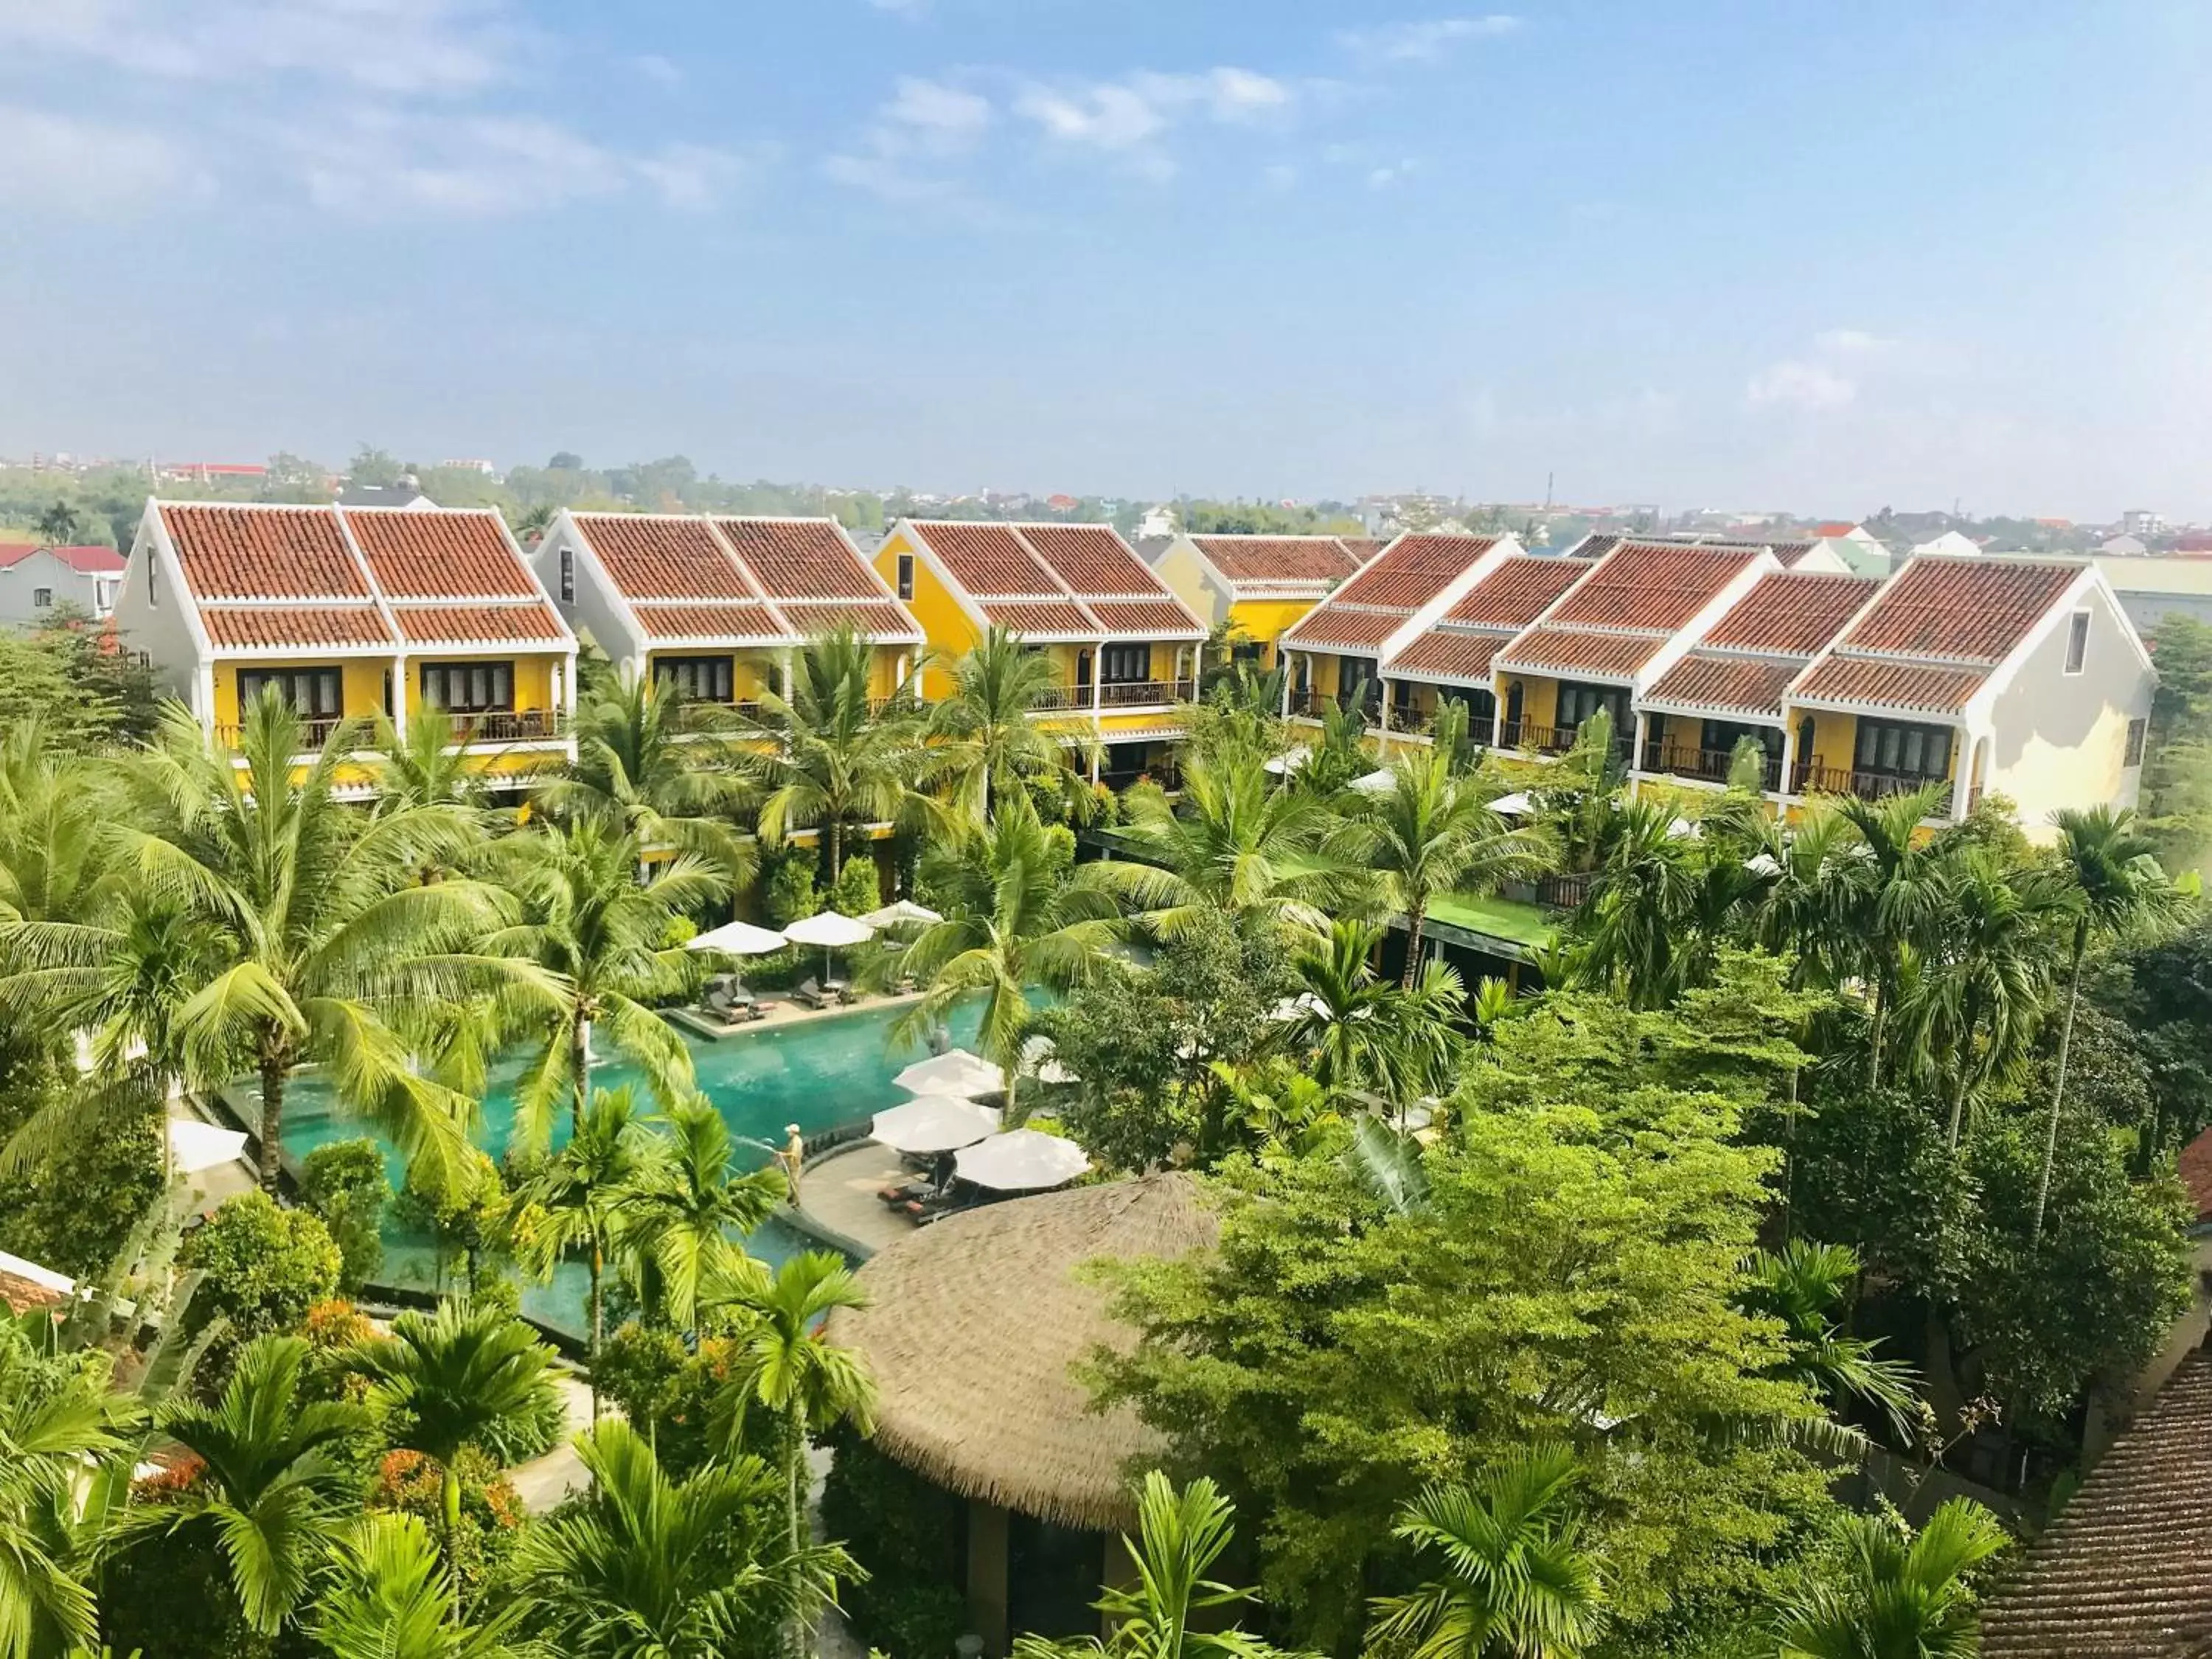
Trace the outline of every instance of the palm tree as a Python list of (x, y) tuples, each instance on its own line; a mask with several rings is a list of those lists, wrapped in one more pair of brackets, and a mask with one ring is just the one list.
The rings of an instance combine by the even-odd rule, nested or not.
[(925, 758), (919, 713), (902, 712), (911, 700), (911, 675), (881, 715), (875, 711), (870, 695), (873, 647), (848, 629), (811, 642), (799, 657), (789, 699), (763, 694), (760, 722), (776, 741), (776, 748), (759, 762), (764, 793), (757, 823), (762, 841), (777, 846), (792, 829), (820, 828), (824, 837), (832, 884), (842, 870), (848, 830), (904, 817)]
[(1460, 890), (1486, 896), (1507, 880), (1532, 876), (1545, 867), (1551, 854), (1547, 840), (1539, 830), (1510, 829), (1489, 807), (1473, 781), (1452, 774), (1449, 756), (1431, 749), (1410, 752), (1393, 763), (1389, 791), (1358, 799), (1331, 850), (1348, 866), (1376, 872), (1384, 902), (1407, 919), (1408, 937), (1402, 985), (1410, 991), (1420, 971), (1424, 927), (1429, 905), (1437, 896)]
[(723, 1118), (711, 1105), (700, 1099), (673, 1107), (662, 1120), (671, 1133), (623, 1199), (623, 1232), (628, 1268), (641, 1304), (679, 1331), (696, 1332), (702, 1307), (722, 1294), (741, 1294), (759, 1275), (759, 1268), (738, 1242), (772, 1216), (787, 1188), (772, 1170), (740, 1171), (735, 1165), (737, 1146)]
[(1588, 1650), (1604, 1624), (1605, 1597), (1596, 1559), (1580, 1543), (1577, 1522), (1567, 1510), (1577, 1469), (1571, 1449), (1559, 1443), (1543, 1443), (1519, 1450), (1489, 1467), (1471, 1483), (1432, 1485), (1404, 1508), (1394, 1535), (1442, 1560), (1443, 1576), (1406, 1595), (1376, 1599), (1370, 1640), (1413, 1643), (1413, 1659), (1483, 1659), (1491, 1655), (1568, 1659)]
[(1601, 864), (1590, 885), (1588, 900), (1576, 918), (1577, 975), (1588, 982), (1613, 988), (1634, 1008), (1664, 1007), (1684, 988), (1687, 971), (1680, 957), (1687, 941), (1703, 878), (1697, 843), (1674, 832), (1674, 812), (1665, 802), (1639, 799), (1621, 805)]
[(378, 716), (374, 745), (380, 757), (376, 781), (378, 800), (388, 805), (478, 805), (483, 793), (483, 775), (478, 764), (462, 751), (469, 734), (469, 723), (434, 707), (411, 712), (404, 732), (398, 731), (387, 716)]
[(679, 695), (650, 675), (626, 676), (586, 699), (574, 719), (578, 762), (572, 775), (547, 779), (534, 793), (546, 813), (564, 823), (595, 817), (630, 834), (642, 848), (685, 850), (716, 861), (739, 884), (750, 878), (754, 862), (751, 845), (729, 819), (754, 798), (750, 757), (738, 744), (739, 726), (728, 711), (707, 704), (686, 704)]
[(823, 1340), (817, 1327), (834, 1310), (865, 1307), (867, 1297), (842, 1256), (829, 1252), (805, 1252), (789, 1259), (740, 1304), (748, 1322), (738, 1335), (730, 1396), (733, 1426), (754, 1404), (774, 1414), (781, 1421), (787, 1533), (785, 1548), (787, 1645), (797, 1656), (811, 1651), (812, 1626), (818, 1603), (810, 1599), (805, 1507), (807, 1443), (844, 1422), (865, 1436), (873, 1431), (875, 1386), (863, 1362), (852, 1352)]
[[(532, 1607), (533, 1632), (568, 1659), (720, 1659), (775, 1615), (783, 1578), (760, 1566), (759, 1516), (777, 1495), (777, 1476), (755, 1455), (711, 1462), (682, 1480), (672, 1479), (659, 1466), (652, 1444), (623, 1419), (609, 1417), (576, 1443), (590, 1485), (579, 1501), (530, 1528), (517, 1555), (514, 1582)], [(810, 1545), (800, 1564), (812, 1585), (825, 1591), (845, 1561), (841, 1550)]]
[(541, 1275), (549, 1280), (558, 1261), (571, 1250), (581, 1250), (588, 1265), (588, 1348), (593, 1417), (599, 1411), (599, 1358), (604, 1340), (604, 1277), (628, 1205), (641, 1182), (655, 1171), (657, 1144), (635, 1117), (635, 1093), (628, 1087), (596, 1091), (568, 1143), (526, 1177), (517, 1190), (526, 1218), (526, 1253)]
[(1068, 852), (1057, 848), (1024, 795), (1007, 795), (988, 826), (965, 829), (925, 855), (924, 876), (945, 912), (944, 919), (924, 928), (899, 959), (903, 969), (926, 988), (923, 996), (893, 1027), (894, 1042), (918, 1042), (940, 1024), (952, 1006), (979, 996), (984, 1004), (978, 1044), (1006, 1079), (1007, 1121), (1019, 1121), (1015, 1096), (1023, 1036), (1031, 1012), (1025, 994), (1034, 985), (1068, 990), (1099, 972), (1105, 949), (1124, 935), (1117, 895), (1153, 873), (1132, 866), (1100, 862), (1070, 869)]
[(1942, 809), (1948, 787), (1939, 782), (1875, 802), (1847, 797), (1838, 803), (1838, 812), (1856, 831), (1865, 853), (1855, 865), (1841, 920), (1856, 945), (1862, 972), (1872, 988), (1869, 1043), (1869, 1085), (1879, 1083), (1888, 1018), (1893, 1011), (1903, 949), (1924, 947), (1943, 913), (1952, 849), (1917, 835), (1922, 821)]
[(426, 1527), (411, 1514), (377, 1513), (363, 1517), (343, 1534), (336, 1551), (334, 1580), (324, 1589), (310, 1633), (331, 1659), (509, 1659), (514, 1651), (506, 1639), (526, 1610), (520, 1602), (510, 1601), (484, 1625), (463, 1624), (456, 1590)]
[[(371, 1116), (412, 1158), (429, 1160), (429, 1185), (466, 1183), (465, 1127), (473, 1103), (413, 1066), (407, 1037), (452, 1003), (495, 985), (513, 1000), (547, 994), (550, 982), (527, 965), (482, 952), (484, 938), (510, 918), (511, 902), (497, 889), (468, 879), (421, 885), (413, 878), (424, 861), (456, 860), (476, 833), (471, 816), (453, 805), (407, 806), (367, 817), (335, 798), (337, 767), (349, 743), (337, 737), (295, 778), (296, 758), (307, 745), (301, 720), (272, 687), (248, 709), (239, 750), (209, 746), (188, 710), (166, 709), (159, 743), (133, 767), (134, 814), (110, 827), (144, 895), (157, 911), (176, 913), (205, 931), (209, 945), (169, 1018), (189, 1082), (210, 1085), (231, 1077), (241, 1052), (251, 1056), (260, 1081), (259, 1168), (263, 1187), (273, 1190), (279, 1173), (286, 1081), (295, 1065), (319, 1062), (345, 1103)], [(85, 952), (74, 965), (96, 967), (98, 954)]]
[(1299, 988), (1298, 1018), (1285, 1024), (1285, 1041), (1310, 1059), (1313, 1078), (1331, 1090), (1371, 1089), (1402, 1107), (1425, 1093), (1448, 1091), (1465, 1047), (1455, 1027), (1465, 992), (1455, 970), (1431, 962), (1411, 989), (1385, 980), (1370, 966), (1381, 930), (1355, 919), (1332, 922), (1327, 939), (1305, 945), (1292, 957), (1292, 972)]
[(1233, 1541), (1234, 1507), (1209, 1478), (1198, 1478), (1179, 1492), (1157, 1469), (1145, 1475), (1139, 1496), (1139, 1540), (1123, 1540), (1124, 1549), (1136, 1567), (1133, 1583), (1105, 1587), (1097, 1606), (1114, 1628), (1110, 1642), (1091, 1638), (1060, 1643), (1026, 1634), (1016, 1639), (1013, 1659), (1278, 1659), (1277, 1650), (1234, 1625), (1221, 1629), (1225, 1609), (1255, 1601), (1255, 1592), (1206, 1577)]
[(1875, 1357), (1878, 1343), (1849, 1336), (1839, 1331), (1832, 1317), (1859, 1275), (1860, 1261), (1850, 1247), (1792, 1240), (1778, 1252), (1755, 1251), (1747, 1267), (1747, 1304), (1782, 1322), (1790, 1354), (1783, 1371), (1834, 1403), (1848, 1397), (1883, 1412), (1902, 1439), (1911, 1432), (1913, 1419), (1922, 1412), (1915, 1373), (1907, 1364)]
[[(995, 803), (1042, 782), (1056, 782), (1069, 802), (1088, 811), (1088, 799), (1060, 730), (1049, 729), (1030, 718), (1033, 713), (1050, 708), (1059, 690), (1049, 657), (1023, 644), (1004, 628), (993, 627), (969, 651), (949, 664), (952, 689), (930, 709), (926, 732), (929, 760), (925, 774), (973, 823), (986, 823), (994, 816)], [(1072, 757), (1087, 766), (1089, 756), (1080, 745)]]
[(103, 1366), (94, 1361), (68, 1368), (38, 1363), (28, 1335), (11, 1324), (0, 1328), (0, 1659), (29, 1659), (88, 1644), (95, 1639), (95, 1604), (64, 1541), (86, 1465), (124, 1454), (128, 1413), (108, 1391)]
[(102, 830), (117, 807), (107, 769), (87, 757), (66, 753), (52, 742), (42, 721), (35, 716), (21, 720), (0, 738), (0, 927), (26, 922), (62, 925), (88, 921), (100, 911), (118, 883), (112, 846)]
[(548, 1369), (555, 1355), (525, 1323), (495, 1306), (475, 1311), (449, 1298), (433, 1315), (410, 1310), (395, 1317), (389, 1334), (359, 1343), (345, 1357), (345, 1370), (368, 1381), (368, 1402), (382, 1414), (392, 1446), (420, 1452), (440, 1464), (447, 1560), (454, 1560), (461, 1519), (461, 1481), (455, 1461), (471, 1446), (495, 1452), (501, 1431), (544, 1408), (554, 1387)]
[(1132, 796), (1132, 831), (1148, 843), (1166, 866), (1146, 881), (1140, 894), (1152, 910), (1145, 921), (1157, 933), (1171, 937), (1203, 909), (1226, 913), (1239, 927), (1289, 925), (1319, 934), (1328, 927), (1325, 907), (1348, 875), (1341, 861), (1325, 851), (1326, 838), (1338, 822), (1328, 802), (1301, 788), (1279, 788), (1261, 764), (1247, 759), (1224, 765), (1194, 759), (1185, 769), (1182, 799), (1172, 805), (1159, 798)]
[(250, 1626), (270, 1650), (276, 1635), (307, 1601), (310, 1582), (340, 1534), (345, 1496), (353, 1477), (338, 1448), (368, 1423), (368, 1412), (354, 1403), (311, 1401), (302, 1389), (309, 1346), (301, 1338), (264, 1335), (245, 1346), (216, 1405), (173, 1401), (158, 1413), (159, 1428), (204, 1466), (181, 1504), (163, 1516), (147, 1512), (147, 1526), (204, 1526), (218, 1540), (231, 1587)]
[(1818, 1584), (1787, 1605), (1780, 1632), (1782, 1659), (1966, 1659), (1981, 1650), (1973, 1597), (1963, 1575), (2002, 1551), (2009, 1540), (1993, 1516), (1973, 1501), (1957, 1498), (1941, 1505), (1909, 1543), (1893, 1523), (1879, 1517), (1851, 1515), (1839, 1522), (1850, 1559), (1843, 1582)]
[(51, 546), (70, 545), (80, 532), (83, 520), (82, 512), (64, 500), (58, 499), (53, 505), (41, 512), (34, 521), (34, 530), (43, 544)]
[(569, 1103), (572, 1130), (581, 1122), (588, 1094), (592, 1037), (597, 1030), (644, 1071), (658, 1097), (669, 1103), (688, 1093), (693, 1078), (689, 1052), (672, 1028), (652, 1010), (653, 1002), (684, 986), (696, 960), (671, 941), (677, 920), (726, 894), (726, 870), (699, 856), (681, 853), (662, 864), (648, 885), (635, 881), (641, 848), (635, 834), (588, 816), (510, 838), (497, 849), (503, 880), (520, 902), (521, 920), (489, 937), (486, 949), (534, 963), (557, 991), (506, 1012), (507, 1032), (526, 1031), (535, 1049), (517, 1093), (516, 1133), (525, 1148), (545, 1146), (555, 1103), (565, 1092)]
[(2057, 827), (2059, 871), (2075, 920), (2069, 956), (2067, 1005), (2030, 1240), (2032, 1249), (2039, 1240), (2045, 1212), (2067, 1080), (2071, 1040), (2085, 960), (2090, 942), (2154, 927), (2174, 916), (2185, 901), (2156, 862), (2153, 842), (2136, 828), (2133, 809), (2100, 806), (2090, 809), (2060, 808), (2051, 820)]

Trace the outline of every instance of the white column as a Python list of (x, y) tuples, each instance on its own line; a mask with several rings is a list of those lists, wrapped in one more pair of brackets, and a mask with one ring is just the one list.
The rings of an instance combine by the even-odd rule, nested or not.
[(1783, 731), (1784, 740), (1782, 750), (1779, 792), (1787, 799), (1793, 797), (1795, 793), (1793, 781), (1797, 761), (1796, 749), (1797, 730), (1796, 722), (1789, 719), (1785, 710)]
[(1634, 710), (1633, 750), (1630, 760), (1632, 771), (1644, 770), (1649, 731), (1649, 716), (1646, 711), (1639, 708)]
[(793, 667), (793, 659), (791, 652), (786, 651), (778, 658), (780, 696), (787, 702), (792, 695)]
[(1391, 705), (1391, 683), (1379, 674), (1379, 665), (1376, 684), (1377, 690), (1378, 755), (1386, 759), (1389, 752), (1389, 719)]
[(404, 737), (407, 730), (408, 701), (404, 658), (394, 657), (391, 665), (392, 678), (392, 706), (391, 716), (396, 735)]
[(1287, 719), (1296, 677), (1292, 659), (1295, 653), (1283, 652), (1281, 657), (1284, 671), (1284, 678), (1280, 712), (1282, 718)]

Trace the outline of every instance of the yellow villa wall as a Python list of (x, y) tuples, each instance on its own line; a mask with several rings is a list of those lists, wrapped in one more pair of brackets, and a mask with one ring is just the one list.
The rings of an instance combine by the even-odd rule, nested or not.
[[(894, 531), (878, 549), (873, 561), (879, 575), (897, 592), (898, 558), (902, 552), (914, 554), (914, 592), (906, 606), (923, 630), (928, 647), (945, 658), (956, 657), (969, 649), (980, 635), (933, 565), (927, 555), (914, 546), (903, 531)], [(949, 696), (952, 686), (951, 674), (941, 661), (929, 665), (921, 678), (921, 695), (932, 702)]]
[(1501, 716), (1509, 709), (1510, 684), (1516, 680), (1524, 687), (1521, 718), (1522, 725), (1549, 728), (1554, 726), (1558, 701), (1558, 681), (1553, 678), (1525, 673), (1498, 676), (1493, 691)]
[(348, 718), (372, 716), (384, 712), (384, 675), (392, 664), (390, 658), (352, 658), (335, 659), (326, 656), (299, 655), (217, 663), (214, 671), (215, 724), (220, 728), (234, 728), (241, 724), (238, 688), (240, 672), (339, 667), (342, 671), (342, 714)]
[[(763, 690), (781, 693), (781, 660), (775, 654), (757, 650), (739, 650), (726, 653), (733, 656), (732, 696), (738, 702), (757, 701)], [(647, 672), (650, 676), (661, 658), (677, 659), (726, 654), (712, 647), (649, 650), (647, 654)]]
[(1274, 643), (1281, 634), (1310, 612), (1317, 600), (1294, 600), (1291, 601), (1239, 601), (1231, 606), (1230, 615), (1232, 635), (1240, 635), (1246, 639), (1268, 647), (1262, 663), (1271, 667), (1281, 659)]
[(1786, 725), (1794, 732), (1809, 712), (1815, 726), (1809, 753), (1801, 745), (1797, 759), (1799, 765), (1811, 763), (1838, 770), (1850, 770), (1855, 760), (1856, 716), (1826, 711), (1808, 711), (1790, 709)]

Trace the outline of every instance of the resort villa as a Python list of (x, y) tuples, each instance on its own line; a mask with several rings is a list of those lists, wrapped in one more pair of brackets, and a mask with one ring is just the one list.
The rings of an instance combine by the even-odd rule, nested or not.
[(97, 622), (112, 615), (125, 567), (123, 556), (105, 545), (0, 545), (0, 625), (42, 626), (66, 607)]
[(905, 683), (919, 659), (922, 632), (834, 520), (563, 512), (557, 515), (533, 555), (538, 573), (566, 617), (626, 675), (651, 675), (693, 700), (739, 708), (755, 707), (763, 691), (787, 694), (792, 657), (805, 641), (839, 629), (851, 629), (874, 647), (873, 696), (889, 698)]
[[(948, 659), (970, 648), (995, 626), (1047, 654), (1054, 666), (1054, 691), (1037, 715), (1065, 730), (1074, 743), (1097, 744), (1101, 773), (1109, 781), (1127, 781), (1163, 764), (1182, 730), (1174, 710), (1194, 696), (1206, 626), (1109, 526), (900, 520), (873, 555), (876, 570), (911, 608), (935, 651)], [(951, 688), (950, 672), (940, 662), (924, 672), (921, 690), (926, 699), (942, 697)]]
[(2154, 677), (2148, 652), (2102, 570), (2084, 562), (1917, 557), (1886, 580), (1817, 568), (1790, 544), (1588, 538), (1573, 557), (1534, 558), (1482, 538), (1405, 537), (1359, 576), (1334, 591), (1282, 636), (1293, 678), (1285, 712), (1312, 718), (1322, 701), (1366, 683), (1368, 724), (1382, 744), (1421, 741), (1441, 700), (1460, 700), (1498, 749), (1543, 759), (1571, 748), (1584, 721), (1603, 708), (1633, 778), (1720, 787), (1739, 743), (1752, 738), (1766, 751), (1765, 793), (1785, 807), (1820, 793), (1881, 797), (1934, 782), (1950, 786), (1941, 816), (1961, 818), (1988, 790), (2009, 796), (2030, 835), (2047, 836), (2049, 813), (2062, 805), (2136, 803)]
[[(185, 703), (211, 735), (235, 741), (245, 707), (271, 686), (304, 718), (309, 747), (318, 750), (346, 724), (384, 716), (403, 732), (411, 717), (435, 710), (453, 718), (454, 740), (488, 772), (514, 779), (553, 760), (574, 759), (566, 720), (574, 708), (576, 641), (547, 599), (498, 512), (149, 501), (127, 561), (113, 620), (128, 648), (147, 653), (160, 684)], [(341, 771), (341, 787), (366, 789), (367, 765)]]
[(1226, 630), (1231, 659), (1252, 663), (1262, 671), (1279, 665), (1283, 658), (1277, 641), (1322, 599), (1381, 553), (1382, 543), (1325, 535), (1176, 534), (1152, 556), (1153, 568), (1164, 583), (1211, 629)]

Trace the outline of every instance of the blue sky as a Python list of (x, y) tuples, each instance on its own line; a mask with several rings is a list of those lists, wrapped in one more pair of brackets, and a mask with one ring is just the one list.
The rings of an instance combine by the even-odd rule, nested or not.
[(365, 439), (426, 461), (459, 453), (534, 462), (562, 447), (605, 464), (678, 451), (724, 474), (927, 488), (1312, 495), (1417, 487), (1526, 500), (1556, 471), (1559, 498), (1869, 512), (1886, 503), (2106, 518), (2130, 505), (2212, 519), (2212, 153), (2201, 91), (2212, 68), (2212, 8), (2198, 3), (1650, 3), (1501, 0), (1502, 11), (1299, 0), (0, 0), (0, 446), (251, 459), (283, 447), (337, 461)]

